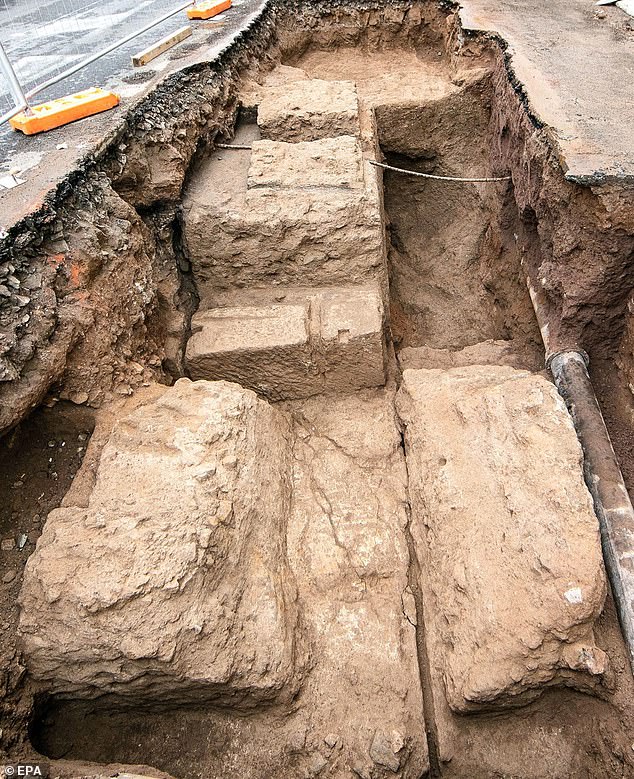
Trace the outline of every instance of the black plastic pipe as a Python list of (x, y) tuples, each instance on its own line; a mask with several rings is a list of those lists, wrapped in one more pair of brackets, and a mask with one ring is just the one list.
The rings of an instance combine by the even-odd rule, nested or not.
[(546, 353), (546, 364), (569, 411), (584, 454), (584, 478), (593, 500), (599, 523), (604, 562), (611, 587), (619, 620), (627, 649), (631, 668), (634, 674), (634, 510), (588, 372), (589, 359), (587, 354), (577, 347), (552, 351), (547, 311), (543, 295), (526, 279)]
[(579, 351), (564, 351), (552, 355), (549, 360), (549, 366), (556, 385), (570, 412), (584, 455), (584, 474), (586, 483), (593, 498), (595, 510), (599, 521), (603, 555), (618, 615), (628, 652), (631, 666), (634, 673), (634, 511), (587, 369), (587, 356)]

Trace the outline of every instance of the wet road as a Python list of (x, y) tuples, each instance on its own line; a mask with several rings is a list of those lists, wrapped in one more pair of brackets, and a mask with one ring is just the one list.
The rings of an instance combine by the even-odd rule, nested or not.
[[(0, 38), (26, 91), (119, 39), (183, 4), (184, 0), (48, 0), (0, 0)], [(35, 101), (39, 102), (92, 86), (103, 86), (111, 76), (130, 66), (130, 56), (187, 23), (186, 13), (183, 11), (69, 78), (38, 95)], [(0, 111), (9, 109), (6, 86), (0, 80)], [(4, 126), (0, 131), (0, 139), (6, 130)]]

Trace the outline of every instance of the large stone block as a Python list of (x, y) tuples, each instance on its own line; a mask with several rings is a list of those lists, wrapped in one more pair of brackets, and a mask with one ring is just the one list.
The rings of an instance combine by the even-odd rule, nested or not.
[(445, 369), (475, 365), (505, 365), (519, 369), (525, 369), (538, 371), (542, 369), (544, 365), (543, 355), (537, 347), (529, 353), (524, 344), (518, 345), (512, 340), (489, 340), (466, 346), (459, 350), (447, 349), (436, 349), (428, 346), (410, 347), (405, 347), (398, 352), (398, 362), (402, 371), (409, 369)]
[(542, 377), (508, 367), (476, 366), (446, 370), (406, 370), (397, 405), (405, 425), (407, 458), (413, 514), (412, 530), (423, 560), (423, 585), (426, 592), (426, 629), (433, 663), (442, 670), (448, 703), (453, 710), (461, 712), (523, 704), (537, 697), (548, 685), (564, 685), (587, 691), (597, 688), (606, 669), (606, 655), (594, 644), (593, 625), (603, 606), (606, 590), (597, 520), (582, 476), (581, 453), (569, 415), (554, 386)]
[(192, 319), (192, 336), (187, 344), (186, 365), (189, 375), (195, 379), (224, 379), (237, 382), (256, 391), (272, 400), (299, 398), (321, 393), (352, 390), (381, 385), (385, 382), (385, 344), (383, 334), (383, 309), (379, 291), (373, 288), (338, 288), (334, 290), (308, 290), (286, 289), (281, 302), (272, 302), (271, 295), (262, 290), (258, 304), (229, 306), (200, 311)]
[(52, 512), (26, 568), (20, 599), (20, 626), (27, 665), (32, 676), (61, 697), (87, 698), (116, 692), (135, 703), (164, 704), (212, 699), (238, 707), (278, 698), (291, 689), (295, 668), (295, 587), (286, 563), (285, 538), (290, 499), (290, 427), (284, 415), (257, 398), (255, 393), (227, 383), (193, 383), (184, 378), (154, 401), (117, 422), (98, 460), (96, 480), (86, 505), (67, 505)]
[(268, 88), (261, 96), (258, 108), (258, 124), (264, 138), (289, 142), (312, 141), (324, 138), (359, 134), (359, 114), (357, 91), (353, 82), (343, 81), (326, 81), (318, 79), (303, 79)]
[(246, 166), (242, 157), (250, 152), (232, 151), (230, 160), (224, 155), (206, 161), (195, 172), (183, 202), (183, 236), (201, 299), (212, 299), (218, 291), (242, 287), (262, 286), (362, 284), (373, 278), (385, 277), (385, 247), (379, 195), (374, 172), (363, 171), (361, 153), (355, 138), (341, 137), (334, 146), (330, 140), (293, 145), (260, 141), (254, 142), (251, 160)]
[(251, 162), (248, 174), (248, 188), (267, 187), (285, 189), (294, 189), (317, 188), (361, 189), (364, 185), (360, 144), (354, 137), (343, 136), (339, 138), (329, 138), (316, 142), (284, 143), (262, 140), (253, 143)]
[(116, 776), (120, 779), (175, 779), (171, 775), (150, 766), (140, 764), (134, 765), (129, 765), (118, 763), (106, 764), (62, 759), (49, 762), (49, 776), (53, 776), (57, 779), (111, 779)]

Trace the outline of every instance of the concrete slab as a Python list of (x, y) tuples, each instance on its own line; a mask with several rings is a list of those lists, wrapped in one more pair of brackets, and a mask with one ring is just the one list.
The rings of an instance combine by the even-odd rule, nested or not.
[[(584, 0), (554, 0), (536, 3), (532, 0), (463, 0), (459, 14), (466, 31), (487, 31), (495, 34), (508, 44), (507, 52), (518, 83), (523, 87), (533, 113), (541, 122), (548, 126), (567, 177), (580, 183), (596, 183), (612, 177), (634, 179), (634, 102), (630, 85), (634, 82), (634, 60), (632, 56), (632, 33), (625, 28), (619, 9), (606, 9), (607, 17), (601, 20), (595, 16), (593, 4)], [(609, 14), (618, 14), (622, 20), (611, 20)]]

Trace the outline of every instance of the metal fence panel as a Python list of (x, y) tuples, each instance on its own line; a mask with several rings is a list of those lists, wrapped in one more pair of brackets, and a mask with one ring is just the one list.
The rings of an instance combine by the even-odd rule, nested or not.
[(13, 66), (26, 92), (82, 60), (90, 53), (117, 39), (130, 18), (157, 4), (156, 0), (146, 0), (136, 3), (125, 0), (17, 0), (0, 0), (0, 38), (12, 60)]
[(9, 113), (15, 106), (15, 102), (11, 93), (8, 80), (4, 74), (0, 66), (0, 117), (2, 117)]
[(63, 89), (41, 89), (69, 70), (81, 65), (89, 58), (111, 47), (123, 38), (130, 37), (156, 19), (171, 14), (189, 3), (179, 0), (97, 0), (0, 0), (0, 40), (4, 45), (19, 79), (27, 96), (37, 93), (39, 99), (48, 99), (92, 86), (103, 86), (109, 75), (119, 69), (112, 64), (121, 60), (114, 56), (110, 64), (106, 61), (99, 67), (83, 68), (69, 79)]
[(19, 111), (26, 107), (26, 100), (21, 86), (4, 49), (0, 41), (0, 124), (5, 121)]

